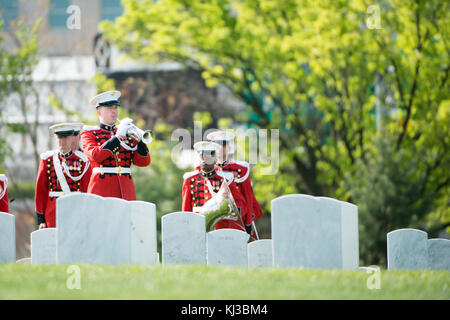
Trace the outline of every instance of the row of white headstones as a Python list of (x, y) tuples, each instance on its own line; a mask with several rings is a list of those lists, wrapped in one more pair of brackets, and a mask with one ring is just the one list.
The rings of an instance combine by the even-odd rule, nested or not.
[[(330, 198), (296, 194), (282, 196), (271, 201), (271, 216), (272, 238), (249, 242), (248, 233), (232, 229), (222, 229), (209, 232), (205, 231), (205, 217), (189, 212), (177, 212), (164, 215), (161, 220), (162, 251), (160, 260), (157, 245), (156, 207), (153, 203), (100, 197), (95, 195), (75, 193), (57, 199), (57, 228), (39, 230), (31, 233), (31, 264), (59, 264), (92, 263), (117, 265), (130, 264), (166, 264), (198, 264), (255, 267), (286, 267), (320, 269), (359, 269), (358, 207), (352, 204)], [(400, 229), (388, 234), (388, 269), (450, 269), (450, 240), (433, 239), (417, 245), (423, 238), (423, 231), (420, 238), (412, 229)], [(15, 262), (15, 247), (14, 216), (0, 212), (0, 262)]]

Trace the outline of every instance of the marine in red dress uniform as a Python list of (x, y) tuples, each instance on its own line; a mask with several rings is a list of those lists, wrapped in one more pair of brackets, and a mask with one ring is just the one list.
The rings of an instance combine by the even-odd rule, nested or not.
[[(216, 160), (214, 152), (217, 145), (215, 144), (202, 141), (193, 146), (199, 152), (202, 158), (202, 163), (199, 169), (184, 174), (184, 180), (182, 190), (182, 211), (187, 211), (196, 212), (197, 208), (201, 207), (218, 192), (222, 183), (226, 182), (232, 194), (236, 204), (241, 214), (243, 225), (250, 225), (252, 221), (250, 215), (248, 214), (246, 202), (233, 180), (233, 175), (222, 171), (213, 165)], [(235, 221), (228, 219), (223, 219), (216, 224), (216, 229), (231, 228), (245, 231), (240, 221)], [(204, 154), (209, 152), (214, 159), (211, 164), (208, 165), (207, 155)]]
[(56, 201), (58, 197), (71, 192), (86, 192), (89, 182), (92, 170), (87, 157), (81, 152), (77, 150), (71, 151), (71, 145), (74, 132), (74, 128), (79, 127), (79, 124), (58, 124), (51, 127), (57, 137), (59, 145), (59, 150), (53, 150), (41, 154), (41, 159), (37, 176), (35, 195), (35, 208), (39, 229), (56, 227)]
[(8, 180), (5, 174), (0, 174), (0, 212), (10, 213), (9, 212), (8, 193), (7, 189), (8, 181)]
[(221, 168), (224, 172), (229, 172), (233, 174), (235, 183), (244, 197), (249, 207), (250, 214), (252, 221), (255, 221), (262, 217), (262, 210), (254, 194), (250, 177), (250, 168), (248, 162), (235, 160), (230, 157), (234, 136), (231, 132), (219, 130), (207, 135), (207, 139), (222, 146), (222, 150), (218, 154), (218, 159), (217, 166)]
[(128, 118), (121, 120), (117, 128), (114, 124), (117, 120), (118, 112), (117, 108), (121, 103), (117, 100), (120, 96), (120, 91), (110, 91), (98, 95), (91, 100), (91, 104), (97, 107), (97, 112), (100, 118), (100, 125), (93, 127), (85, 127), (85, 129), (81, 134), (81, 138), (82, 150), (87, 156), (93, 168), (93, 173), (88, 188), (87, 192), (105, 197), (115, 197), (127, 200), (136, 200), (135, 186), (131, 174), (131, 165), (133, 164), (141, 167), (148, 166), (151, 161), (149, 151), (146, 144), (131, 137), (127, 136), (127, 131), (132, 125), (132, 120)]

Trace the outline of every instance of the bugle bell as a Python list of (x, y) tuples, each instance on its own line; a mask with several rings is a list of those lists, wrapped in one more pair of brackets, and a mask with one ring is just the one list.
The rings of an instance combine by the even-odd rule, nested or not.
[(135, 138), (136, 140), (144, 142), (146, 144), (147, 144), (151, 143), (153, 139), (152, 136), (152, 131), (150, 130), (145, 130), (145, 131), (132, 124), (132, 126), (128, 129), (127, 134)]
[[(136, 140), (144, 142), (146, 144), (150, 144), (153, 140), (153, 136), (152, 138), (153, 133), (152, 130), (145, 130), (145, 131), (139, 128), (131, 122), (130, 127), (127, 131), (127, 135), (135, 138)], [(118, 122), (122, 121), (119, 119), (117, 119)]]

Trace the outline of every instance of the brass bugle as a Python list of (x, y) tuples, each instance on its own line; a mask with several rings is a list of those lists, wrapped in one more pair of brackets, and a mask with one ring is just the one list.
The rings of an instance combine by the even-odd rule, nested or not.
[[(152, 143), (153, 139), (152, 134), (153, 134), (152, 130), (145, 130), (145, 131), (139, 128), (133, 123), (131, 123), (131, 127), (127, 130), (127, 135), (135, 138), (136, 140), (141, 141), (146, 144)], [(118, 122), (122, 121), (119, 119), (117, 119)]]

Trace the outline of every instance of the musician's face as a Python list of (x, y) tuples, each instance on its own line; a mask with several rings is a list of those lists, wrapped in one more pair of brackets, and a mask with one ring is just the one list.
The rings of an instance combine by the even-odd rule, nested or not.
[(101, 122), (107, 125), (114, 125), (118, 118), (118, 108), (117, 104), (112, 106), (104, 106), (100, 107), (97, 109), (97, 113)]
[(217, 158), (219, 163), (221, 163), (225, 161), (225, 160), (229, 160), (231, 158), (231, 154), (230, 154), (233, 150), (234, 146), (230, 143), (225, 143), (227, 144), (223, 144), (222, 147), (219, 152)]
[(71, 136), (60, 136), (56, 135), (56, 139), (58, 144), (58, 148), (61, 153), (66, 153), (70, 151), (72, 147), (73, 139), (75, 137)]
[(215, 152), (202, 152), (201, 156), (200, 157), (200, 166), (203, 171), (207, 172), (212, 170), (217, 160)]
[(223, 145), (219, 152), (218, 153), (217, 159), (220, 163), (226, 160), (227, 160), (229, 149), (230, 149), (228, 144), (223, 144)]

